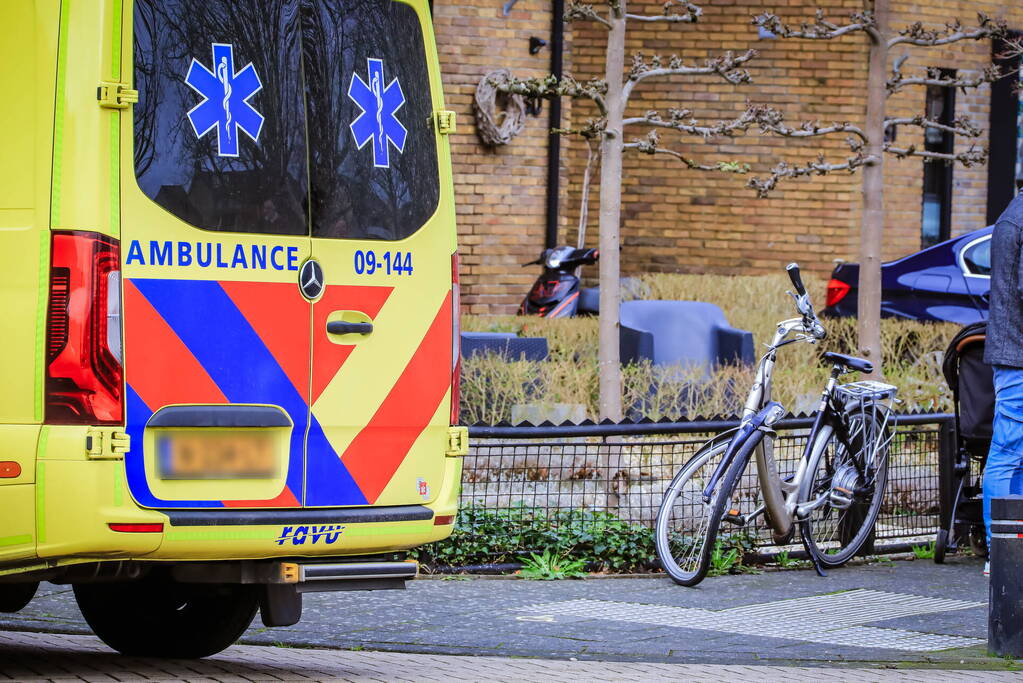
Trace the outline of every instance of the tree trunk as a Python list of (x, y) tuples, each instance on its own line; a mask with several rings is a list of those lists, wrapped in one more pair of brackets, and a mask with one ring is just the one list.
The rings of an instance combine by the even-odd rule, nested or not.
[(622, 386), (619, 341), (620, 289), (620, 223), (622, 183), (623, 126), (624, 106), (622, 94), (624, 67), (626, 20), (625, 0), (620, 0), (620, 10), (610, 12), (611, 27), (609, 31), (606, 56), (607, 104), (607, 126), (601, 142), (600, 204), (599, 219), (599, 277), (600, 281), (599, 344), (599, 401), (600, 417), (617, 421), (622, 419)]
[(885, 84), (887, 76), (887, 41), (889, 33), (889, 0), (873, 0), (877, 34), (871, 37), (867, 91), (867, 107), (865, 132), (869, 140), (866, 152), (875, 161), (863, 169), (863, 208), (859, 254), (858, 333), (859, 353), (873, 363), (875, 369), (872, 376), (879, 379), (882, 375), (881, 362), (880, 308), (881, 302), (881, 254), (884, 224), (884, 125), (887, 94)]

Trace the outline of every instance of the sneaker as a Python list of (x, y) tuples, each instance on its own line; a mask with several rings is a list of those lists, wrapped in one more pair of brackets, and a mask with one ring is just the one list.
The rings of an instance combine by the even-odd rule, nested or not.
[(986, 561), (984, 566), (983, 575), (987, 577), (990, 576), (990, 561)]

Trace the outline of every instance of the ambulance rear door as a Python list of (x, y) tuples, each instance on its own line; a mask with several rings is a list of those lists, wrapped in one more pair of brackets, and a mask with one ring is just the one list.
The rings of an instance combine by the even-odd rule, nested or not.
[(130, 492), (141, 505), (161, 508), (298, 507), (303, 495), (305, 434), (309, 423), (310, 332), (311, 306), (298, 287), (299, 270), (310, 254), (305, 113), (301, 80), (301, 37), (298, 0), (137, 0), (125, 23), (126, 69), (140, 95), (132, 116), (122, 116), (122, 241), (127, 429), (132, 443), (125, 462)]
[(303, 64), (308, 111), (313, 255), (326, 286), (313, 305), (311, 419), (307, 450), (306, 506), (359, 505), (405, 505), (432, 501), (440, 489), (448, 433), (452, 371), (452, 269), (454, 246), (454, 217), (447, 142), (436, 130), (434, 113), (442, 109), (439, 75), (427, 4), (394, 0), (302, 0)]

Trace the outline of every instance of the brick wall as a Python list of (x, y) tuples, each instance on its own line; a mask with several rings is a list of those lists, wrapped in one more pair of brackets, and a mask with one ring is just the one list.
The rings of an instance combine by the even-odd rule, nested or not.
[[(623, 177), (622, 272), (766, 272), (794, 259), (821, 273), (829, 271), (835, 258), (856, 259), (861, 197), (861, 176), (844, 174), (787, 181), (767, 200), (757, 199), (743, 177), (687, 170), (675, 159), (626, 152)], [(485, 70), (502, 64), (522, 76), (546, 72), (549, 56), (530, 57), (525, 49), (529, 34), (547, 38), (551, 18), (546, 3), (520, 0), (508, 18), (500, 17), (500, 4), (437, 4), (435, 17), (449, 101), (465, 123), (455, 142), (456, 184), (465, 279), (464, 296), (472, 312), (509, 312), (536, 272), (517, 267), (543, 246), (547, 116), (530, 120), (526, 132), (505, 149), (488, 152), (477, 143), (471, 118), (471, 91)], [(628, 115), (640, 115), (648, 109), (687, 108), (702, 122), (733, 118), (744, 110), (747, 99), (783, 109), (790, 124), (803, 120), (864, 122), (867, 40), (857, 33), (832, 41), (760, 39), (749, 17), (769, 7), (753, 0), (707, 0), (698, 26), (650, 24), (630, 26), (627, 52), (679, 54), (690, 64), (729, 50), (757, 49), (761, 54), (750, 67), (755, 83), (735, 86), (709, 76), (643, 83), (634, 93)], [(751, 134), (728, 140), (698, 141), (667, 132), (661, 141), (704, 163), (735, 160), (750, 163), (753, 174), (763, 174), (777, 162), (804, 163), (822, 152), (831, 160), (842, 160), (848, 152), (841, 135), (800, 142)], [(884, 254), (889, 259), (915, 251), (920, 245), (923, 162), (918, 159), (899, 160), (886, 158), (886, 228)], [(1023, 5), (1004, 6), (994, 1), (931, 0), (927, 3), (893, 0), (893, 28), (918, 20), (939, 25), (956, 15), (969, 25), (978, 10), (1007, 18), (1013, 28), (1023, 28)], [(985, 225), (987, 167), (954, 169), (953, 235)], [(581, 79), (603, 75), (603, 28), (578, 21), (567, 26), (571, 49), (566, 52), (565, 70)], [(905, 72), (931, 65), (967, 71), (980, 69), (990, 57), (990, 42), (966, 42), (940, 49), (912, 48)], [(562, 241), (574, 241), (585, 149), (578, 141), (567, 141), (563, 171), (569, 180), (562, 196)], [(860, 0), (794, 0), (773, 9), (790, 24), (811, 18), (818, 5), (837, 21), (861, 6)], [(987, 131), (990, 95), (987, 87), (957, 93), (956, 114), (966, 114)], [(889, 116), (911, 116), (924, 112), (925, 89), (914, 86), (889, 99)], [(587, 243), (597, 243), (596, 177), (592, 189)], [(896, 144), (922, 146), (922, 130), (902, 127)], [(658, 13), (660, 2), (632, 2), (630, 12)], [(577, 126), (594, 111), (580, 102), (570, 112)], [(628, 129), (626, 139), (645, 135), (645, 128)], [(957, 149), (965, 149), (971, 142), (957, 137)]]
[[(505, 0), (437, 0), (434, 5), (434, 22), (444, 82), (446, 105), (458, 113), (458, 133), (452, 137), (452, 146), (461, 265), (463, 311), (475, 313), (510, 312), (521, 301), (536, 274), (534, 268), (521, 268), (522, 263), (535, 259), (543, 247), (546, 216), (547, 152), (549, 121), (546, 103), (538, 117), (527, 116), (525, 129), (510, 145), (491, 149), (481, 144), (477, 135), (472, 106), (475, 89), (486, 73), (498, 68), (508, 68), (518, 77), (543, 76), (550, 72), (550, 51), (529, 55), (529, 36), (549, 39), (551, 20), (550, 4), (541, 0), (518, 0), (507, 17), (501, 15)], [(566, 103), (564, 117), (570, 116), (571, 106)]]

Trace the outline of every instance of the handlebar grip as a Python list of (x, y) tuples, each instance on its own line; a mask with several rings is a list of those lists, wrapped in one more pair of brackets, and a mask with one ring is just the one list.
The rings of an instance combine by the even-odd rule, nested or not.
[(806, 294), (806, 290), (801, 278), (799, 267), (797, 263), (794, 262), (789, 264), (786, 268), (793, 286), (799, 296), (803, 296)]

